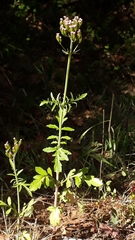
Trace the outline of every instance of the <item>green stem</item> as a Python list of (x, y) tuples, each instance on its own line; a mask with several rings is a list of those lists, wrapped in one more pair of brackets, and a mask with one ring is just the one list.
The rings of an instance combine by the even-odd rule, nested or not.
[[(55, 207), (57, 207), (58, 203), (58, 196), (59, 182), (59, 173), (56, 173), (56, 180), (55, 191), (54, 206)], [(60, 148), (61, 144), (61, 140), (62, 130), (62, 125), (63, 115), (63, 111), (60, 111), (60, 115), (59, 126), (59, 130), (58, 143), (57, 147)]]
[[(73, 52), (73, 42), (74, 41), (70, 40), (70, 49), (68, 53), (67, 69), (66, 70), (65, 85), (64, 89), (63, 100), (60, 106), (60, 112), (59, 110), (60, 115), (59, 118), (60, 116), (59, 125), (59, 130), (58, 143), (57, 147), (60, 148), (61, 146), (61, 138), (62, 132), (63, 116), (63, 111), (62, 111), (65, 105), (66, 101), (67, 92), (68, 84), (69, 75), (70, 67), (71, 59)], [(59, 182), (59, 173), (56, 173), (56, 177), (55, 194), (54, 203), (54, 207), (57, 207), (58, 203), (58, 198)]]
[(16, 154), (14, 154), (13, 157), (13, 162), (14, 170), (13, 168), (14, 172), (15, 180), (16, 184), (17, 198), (17, 206), (18, 210), (17, 215), (18, 213), (17, 220), (17, 232), (19, 232), (20, 228), (20, 197), (18, 183), (18, 179), (16, 169), (15, 160)]
[(74, 41), (70, 40), (70, 49), (68, 55), (68, 59), (66, 72), (65, 83), (64, 92), (62, 105), (64, 106), (65, 104), (65, 102), (67, 94), (68, 83), (69, 75), (70, 67), (71, 59), (73, 52), (73, 42)]

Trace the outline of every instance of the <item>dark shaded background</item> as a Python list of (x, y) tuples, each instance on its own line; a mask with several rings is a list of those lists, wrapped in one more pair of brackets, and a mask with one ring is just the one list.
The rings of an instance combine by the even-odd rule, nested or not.
[[(32, 171), (37, 164), (41, 161), (41, 165), (46, 166), (44, 161), (46, 157), (42, 154), (42, 149), (47, 143), (46, 139), (49, 133), (45, 126), (48, 121), (52, 121), (53, 119), (48, 108), (39, 108), (40, 101), (47, 98), (52, 91), (55, 96), (61, 91), (62, 94), (65, 74), (66, 59), (55, 39), (55, 35), (59, 30), (59, 18), (65, 15), (71, 18), (78, 14), (83, 20), (82, 30), (83, 34), (83, 41), (80, 47), (80, 51), (77, 55), (73, 57), (70, 75), (69, 92), (73, 91), (74, 95), (80, 94), (84, 92), (88, 92), (88, 98), (78, 104), (78, 108), (73, 110), (69, 116), (69, 124), (77, 130), (72, 138), (76, 141), (82, 132), (93, 124), (102, 121), (102, 110), (106, 108), (106, 117), (109, 117), (112, 94), (115, 95), (114, 113), (113, 124), (117, 127), (121, 122), (122, 132), (122, 139), (128, 126), (129, 116), (134, 120), (134, 93), (135, 63), (135, 5), (134, 1), (118, 0), (99, 0), (95, 1), (83, 0), (52, 0), (44, 1), (30, 0), (18, 1), (0, 1), (0, 82), (1, 86), (0, 91), (0, 138), (1, 160), (1, 175), (5, 169), (8, 171), (8, 163), (5, 159), (3, 145), (7, 140), (11, 141), (14, 136), (23, 139), (23, 143), (18, 160), (18, 167), (22, 166), (27, 171)], [(101, 128), (96, 135), (96, 140), (101, 141)], [(92, 140), (89, 134), (84, 144), (88, 144)], [(63, 42), (65, 47), (68, 47), (68, 40), (64, 38)], [(129, 151), (130, 140), (125, 151)], [(86, 112), (91, 114), (86, 118)], [(120, 140), (118, 151), (122, 144)], [(78, 121), (82, 116), (82, 123)], [(51, 159), (47, 157), (48, 164)], [(78, 119), (74, 117), (78, 115)]]

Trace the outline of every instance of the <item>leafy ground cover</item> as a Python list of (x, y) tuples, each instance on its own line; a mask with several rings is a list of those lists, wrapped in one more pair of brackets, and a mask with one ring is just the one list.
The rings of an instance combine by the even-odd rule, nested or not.
[[(35, 196), (37, 200), (34, 209), (33, 215), (29, 218), (23, 218), (21, 225), (21, 230), (26, 230), (32, 234), (32, 239), (72, 239), (70, 238), (79, 239), (125, 239), (129, 240), (134, 239), (134, 227), (135, 221), (134, 210), (135, 204), (134, 199), (131, 199), (130, 194), (120, 195), (114, 198), (109, 196), (104, 199), (97, 199), (85, 197), (86, 198), (78, 198), (78, 204), (64, 204), (63, 208), (64, 210), (61, 216), (61, 221), (59, 225), (54, 231), (49, 223), (49, 213), (46, 209), (54, 200), (52, 195), (46, 194), (44, 195), (40, 194), (40, 197)], [(15, 239), (16, 227), (15, 219), (16, 218), (12, 217), (7, 220), (7, 228), (9, 232), (9, 238), (5, 235), (0, 235), (2, 239)], [(5, 231), (5, 226), (2, 214), (1, 215), (1, 233), (3, 234)]]

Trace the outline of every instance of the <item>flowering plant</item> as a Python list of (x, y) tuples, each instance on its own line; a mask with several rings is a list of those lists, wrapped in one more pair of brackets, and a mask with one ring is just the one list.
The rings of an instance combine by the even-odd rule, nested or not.
[[(63, 161), (69, 161), (69, 155), (71, 155), (71, 152), (65, 148), (68, 141), (71, 141), (71, 137), (66, 133), (74, 131), (74, 129), (68, 126), (65, 126), (65, 122), (67, 121), (67, 113), (70, 111), (73, 104), (77, 104), (78, 101), (83, 99), (87, 96), (87, 92), (74, 98), (73, 94), (70, 92), (70, 98), (68, 98), (67, 93), (68, 84), (71, 59), (72, 55), (78, 53), (78, 46), (82, 40), (82, 34), (80, 28), (82, 24), (82, 19), (76, 16), (71, 20), (65, 16), (60, 19), (60, 30), (61, 34), (59, 33), (56, 34), (56, 39), (61, 46), (63, 53), (68, 56), (66, 72), (65, 81), (64, 92), (62, 97), (59, 93), (55, 99), (52, 92), (50, 95), (50, 99), (44, 100), (39, 104), (42, 106), (45, 104), (51, 106), (51, 110), (57, 109), (58, 112), (56, 118), (58, 124), (48, 124), (47, 127), (55, 130), (55, 134), (48, 137), (47, 139), (51, 141), (51, 146), (43, 149), (44, 152), (48, 153), (52, 153), (53, 158), (53, 171), (50, 167), (46, 171), (40, 167), (36, 167), (35, 169), (37, 173), (34, 177), (34, 179), (30, 186), (31, 191), (34, 191), (41, 187), (42, 184), (45, 187), (55, 187), (54, 202), (54, 206), (51, 206), (47, 209), (51, 211), (50, 218), (51, 225), (55, 226), (59, 223), (60, 219), (60, 215), (61, 209), (58, 203), (58, 198), (62, 199), (62, 201), (67, 201), (73, 198), (73, 194), (70, 190), (73, 181), (76, 186), (80, 187), (82, 182), (86, 182), (89, 186), (93, 185), (98, 187), (102, 185), (102, 181), (92, 176), (86, 175), (89, 169), (85, 168), (81, 169), (77, 172), (76, 169), (71, 169), (65, 178), (60, 179), (60, 175), (63, 171), (62, 164)], [(62, 44), (62, 35), (69, 38), (70, 42), (70, 46), (69, 51), (65, 49)], [(59, 186), (64, 186), (65, 188), (62, 194), (59, 194)], [(53, 177), (53, 172), (54, 171), (56, 174), (56, 178)]]

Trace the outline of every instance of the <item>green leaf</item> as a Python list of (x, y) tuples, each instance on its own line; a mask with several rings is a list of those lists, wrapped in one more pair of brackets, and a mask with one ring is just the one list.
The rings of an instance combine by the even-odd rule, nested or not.
[(50, 206), (46, 209), (51, 212), (55, 211), (55, 207), (54, 206)]
[(101, 160), (105, 163), (109, 165), (114, 168), (116, 167), (108, 161), (102, 156), (98, 154), (90, 154), (91, 157), (99, 161), (100, 163), (101, 161)]
[(103, 184), (102, 180), (98, 179), (100, 178), (94, 178), (94, 177), (90, 179), (85, 179), (85, 181), (89, 187), (90, 186), (93, 185), (93, 186), (98, 187), (102, 186)]
[(75, 185), (78, 187), (80, 187), (81, 183), (82, 182), (80, 177), (78, 176), (79, 175), (75, 176)]
[(81, 95), (76, 98), (75, 101), (78, 101), (84, 99), (87, 95), (87, 93), (85, 93)]
[(71, 137), (67, 136), (62, 136), (61, 139), (70, 140), (71, 140)]
[(124, 171), (121, 172), (123, 177), (125, 177), (126, 176), (126, 172)]
[(66, 188), (70, 188), (72, 184), (70, 179), (68, 178), (67, 177), (66, 184)]
[(63, 127), (62, 130), (65, 131), (74, 131), (74, 129), (70, 127)]
[(52, 171), (50, 167), (48, 169), (47, 167), (47, 172), (51, 177), (52, 175)]
[(30, 197), (32, 197), (32, 193), (30, 189), (28, 189), (30, 188), (26, 186), (26, 184), (23, 185), (23, 186), (25, 190), (26, 190)]
[(68, 155), (71, 154), (68, 150), (62, 148), (58, 148), (57, 151), (52, 155), (56, 157), (57, 155), (57, 159), (58, 157), (60, 161), (68, 161), (69, 160)]
[(62, 149), (64, 150), (62, 151), (68, 155), (71, 155), (71, 152), (66, 149)]
[(47, 147), (42, 150), (47, 153), (55, 152), (57, 148), (55, 147)]
[(51, 91), (50, 96), (52, 101), (55, 101), (55, 99), (52, 92)]
[[(14, 176), (14, 174), (13, 173), (9, 173), (6, 175), (10, 176)], [(12, 179), (10, 182), (13, 181)]]
[(69, 170), (71, 171), (69, 172), (67, 178), (68, 176), (68, 178), (73, 176), (75, 174), (76, 170), (77, 169), (71, 169), (73, 170)]
[(56, 118), (59, 124), (60, 119), (57, 115)]
[(62, 172), (62, 165), (60, 161), (58, 156), (56, 156), (54, 160), (54, 170), (57, 174), (58, 173)]
[(14, 164), (12, 160), (10, 158), (9, 160), (10, 164), (13, 171), (15, 170)]
[(60, 209), (57, 207), (56, 209), (55, 207), (53, 211), (51, 211), (50, 218), (50, 224), (53, 226), (57, 226), (60, 222)]
[(43, 100), (40, 104), (39, 106), (43, 106), (44, 104), (48, 104), (50, 102), (46, 100)]
[(10, 209), (6, 210), (6, 215), (7, 217), (10, 213), (12, 209), (13, 208), (8, 208)]
[(11, 206), (12, 203), (11, 198), (12, 197), (8, 197), (7, 200), (8, 205)]
[(20, 175), (21, 172), (23, 172), (23, 169), (22, 169), (17, 172), (17, 176)]
[(58, 136), (54, 135), (52, 135), (47, 138), (48, 140), (55, 139), (57, 140), (58, 138)]
[(35, 190), (40, 189), (43, 182), (45, 178), (46, 177), (39, 176), (40, 178), (33, 180), (31, 184), (30, 185), (30, 191), (37, 191)]
[(51, 144), (53, 144), (57, 145), (58, 143), (58, 141), (52, 141)]
[(45, 126), (49, 127), (47, 128), (59, 130), (59, 127), (57, 125), (53, 124), (49, 124)]
[(20, 236), (19, 240), (21, 239), (22, 240), (32, 240), (31, 234), (26, 231), (23, 231), (22, 235)]
[(63, 148), (60, 148), (59, 151), (59, 156), (61, 161), (68, 161), (69, 159), (67, 153), (65, 153)]
[(66, 117), (64, 118), (63, 119), (62, 124), (66, 121), (67, 121), (68, 118)]
[(49, 185), (50, 181), (48, 176), (46, 176), (45, 181), (45, 186), (48, 187), (49, 187)]
[(24, 205), (22, 210), (20, 214), (21, 217), (30, 217), (32, 214), (34, 209), (33, 204), (35, 203), (34, 199), (31, 199), (27, 205), (26, 204)]
[[(79, 140), (81, 141), (88, 132), (93, 128), (99, 125), (99, 124), (103, 124), (103, 122), (99, 122), (101, 123), (98, 123), (89, 128), (80, 136)], [(104, 121), (104, 123), (107, 122), (109, 122), (109, 120), (105, 120), (107, 121)]]
[(42, 169), (44, 168), (39, 167), (35, 167), (35, 170), (39, 175), (46, 176), (47, 174), (46, 170)]
[(0, 201), (0, 207), (8, 207), (8, 205), (4, 202), (1, 200)]
[(57, 101), (56, 100), (51, 110), (53, 112), (57, 105), (58, 105)]
[(66, 145), (67, 143), (65, 141), (61, 141), (61, 145)]

